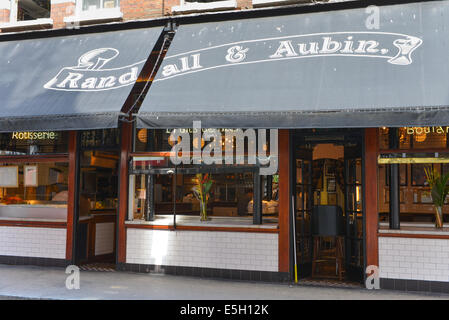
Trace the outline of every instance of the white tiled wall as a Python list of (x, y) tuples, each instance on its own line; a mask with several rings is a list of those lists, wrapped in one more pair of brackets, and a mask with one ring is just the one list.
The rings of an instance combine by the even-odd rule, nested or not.
[(201, 231), (174, 231), (139, 229), (128, 228), (127, 233), (126, 263), (196, 267), (261, 271), (278, 271), (278, 234), (265, 233), (225, 232)]
[(113, 253), (114, 243), (115, 224), (113, 222), (109, 223), (96, 223), (95, 240), (95, 255), (99, 255)]
[(440, 281), (449, 281), (449, 240), (439, 239), (400, 238), (391, 237), (379, 237), (379, 258), (380, 278), (402, 279)]
[(0, 229), (0, 255), (30, 257), (50, 258), (65, 259), (66, 255), (66, 229), (60, 228), (45, 228), (23, 227), (12, 227), (2, 226)]

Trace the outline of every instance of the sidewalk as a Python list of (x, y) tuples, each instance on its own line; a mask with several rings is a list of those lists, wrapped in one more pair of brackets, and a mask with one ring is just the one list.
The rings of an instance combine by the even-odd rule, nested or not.
[(48, 268), (28, 266), (18, 266), (0, 265), (0, 299), (13, 299), (18, 297), (44, 299), (114, 299), (175, 300), (268, 300), (296, 300), (327, 299), (350, 300), (370, 299), (374, 300), (383, 299), (389, 300), (408, 299), (449, 299), (449, 295), (442, 295), (414, 294), (383, 290), (347, 289), (314, 287), (297, 285), (241, 282), (222, 280), (214, 280), (167, 275), (145, 274), (121, 272), (103, 272), (81, 271), (79, 290), (68, 290), (65, 286), (67, 275), (64, 268)]

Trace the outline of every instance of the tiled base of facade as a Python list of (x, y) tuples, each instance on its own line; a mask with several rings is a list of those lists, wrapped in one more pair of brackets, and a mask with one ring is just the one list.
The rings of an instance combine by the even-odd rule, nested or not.
[(416, 280), (394, 279), (380, 278), (380, 285), (381, 289), (395, 290), (411, 292), (442, 293), (449, 294), (449, 282), (434, 281)]
[(64, 259), (48, 258), (32, 257), (10, 256), (0, 255), (0, 264), (17, 265), (32, 265), (36, 266), (55, 267), (65, 267), (71, 264), (71, 262)]
[(116, 269), (122, 271), (126, 271), (142, 273), (156, 273), (205, 278), (236, 280), (267, 282), (290, 282), (290, 273), (262, 271), (239, 270), (231, 269), (222, 269), (208, 268), (194, 267), (172, 266), (151, 265), (122, 263), (116, 265)]

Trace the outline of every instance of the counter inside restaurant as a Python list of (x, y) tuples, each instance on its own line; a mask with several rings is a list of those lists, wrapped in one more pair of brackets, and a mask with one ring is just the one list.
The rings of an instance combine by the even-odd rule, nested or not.
[(12, 220), (29, 221), (52, 222), (67, 222), (67, 204), (14, 204), (6, 205), (0, 204), (0, 220)]
[(379, 222), (379, 228), (378, 233), (382, 235), (395, 234), (399, 234), (406, 235), (404, 234), (413, 235), (417, 235), (424, 236), (422, 235), (439, 236), (449, 236), (449, 224), (445, 224), (447, 225), (441, 229), (436, 229), (434, 223), (426, 222), (401, 222), (399, 230), (389, 229), (389, 222)]

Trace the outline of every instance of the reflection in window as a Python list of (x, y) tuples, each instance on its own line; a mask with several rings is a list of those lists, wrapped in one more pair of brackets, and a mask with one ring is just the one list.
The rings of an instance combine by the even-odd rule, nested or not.
[[(253, 209), (254, 181), (252, 172), (242, 173), (238, 173), (212, 174), (213, 185), (211, 193), (211, 197), (208, 204), (208, 215), (212, 216), (231, 217), (253, 217)], [(173, 174), (153, 174), (154, 183), (153, 190), (153, 196), (155, 215), (173, 215), (174, 211), (174, 206), (173, 197), (176, 197), (176, 215), (182, 215), (199, 216), (200, 208), (200, 203), (193, 191), (195, 184), (195, 174), (178, 174), (175, 180)], [(132, 175), (131, 181), (134, 188), (134, 202), (132, 205), (133, 214), (131, 218), (145, 220), (145, 208), (148, 184), (148, 175), (144, 174)], [(262, 213), (264, 218), (273, 218), (278, 216), (278, 179), (275, 175), (273, 179), (265, 179), (262, 206)], [(174, 192), (174, 185), (176, 185), (176, 192)]]
[[(399, 143), (399, 149), (437, 149), (446, 148), (448, 139), (447, 138), (449, 131), (449, 127), (437, 126), (439, 127), (400, 127), (397, 131)], [(381, 150), (389, 150), (390, 134), (394, 128), (388, 128), (384, 127), (379, 129), (379, 146)]]
[(425, 186), (427, 185), (427, 181), (425, 172), (425, 168), (433, 168), (433, 164), (411, 164), (411, 173), (412, 185), (415, 186)]
[(68, 176), (68, 163), (28, 163), (24, 164), (20, 164), (0, 164), (0, 175), (2, 179), (0, 182), (0, 204), (67, 204)]
[(44, 18), (50, 18), (50, 14), (51, 0), (14, 0), (11, 1), (12, 5), (11, 12), (11, 22), (32, 20)]
[(61, 162), (53, 163), (44, 162), (46, 163), (24, 163), (16, 164), (0, 163), (0, 217), (25, 218), (66, 219), (67, 212), (68, 192), (68, 163)]

